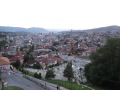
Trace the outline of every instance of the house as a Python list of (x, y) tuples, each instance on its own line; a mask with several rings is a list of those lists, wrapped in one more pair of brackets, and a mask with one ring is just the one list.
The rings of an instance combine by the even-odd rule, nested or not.
[(13, 63), (19, 60), (18, 57), (11, 57), (10, 59), (10, 63)]
[(0, 57), (0, 69), (5, 70), (9, 70), (10, 68), (10, 62), (8, 58), (4, 57)]
[(26, 66), (31, 67), (35, 64), (38, 63), (34, 60), (29, 60), (26, 62)]
[(46, 57), (40, 57), (35, 60), (38, 61), (41, 65), (44, 69), (45, 68), (51, 65), (54, 65), (58, 63), (62, 63), (64, 60), (61, 58), (57, 56), (53, 56), (55, 57), (44, 58)]
[(10, 58), (10, 63), (13, 63), (19, 60), (22, 64), (23, 62), (23, 56), (21, 55), (17, 55)]
[(48, 65), (48, 58), (42, 57), (36, 58), (36, 61), (39, 62), (42, 67), (42, 68), (46, 68)]

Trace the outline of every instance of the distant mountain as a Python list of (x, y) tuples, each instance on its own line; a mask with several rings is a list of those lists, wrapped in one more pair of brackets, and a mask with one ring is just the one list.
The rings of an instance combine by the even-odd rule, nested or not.
[(120, 32), (120, 26), (114, 25), (113, 26), (109, 26), (97, 28), (90, 29), (80, 30), (74, 30), (70, 31), (66, 30), (67, 31), (62, 31), (62, 33), (68, 33), (72, 32), (72, 33), (85, 32), (89, 33), (96, 32), (109, 32), (107, 31), (112, 32)]
[(48, 33), (48, 31), (46, 29), (42, 28), (35, 28), (37, 27), (28, 28), (14, 27), (0, 26), (0, 31), (9, 32), (25, 32), (38, 33)]
[(84, 32), (109, 32), (107, 31), (112, 32), (118, 32), (119, 31), (120, 33), (120, 26), (114, 25), (113, 26), (109, 26), (97, 28), (92, 29), (82, 30)]
[(48, 29), (49, 31), (54, 32), (58, 32), (67, 31), (67, 28), (66, 30), (64, 29)]

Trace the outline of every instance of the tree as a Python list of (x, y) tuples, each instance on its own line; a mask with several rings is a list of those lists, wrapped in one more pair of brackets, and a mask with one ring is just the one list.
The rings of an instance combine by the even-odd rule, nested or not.
[(13, 66), (17, 68), (18, 70), (21, 66), (21, 62), (18, 60), (15, 62), (10, 64)]
[(57, 42), (53, 42), (53, 46), (58, 46), (60, 44)]
[(3, 40), (4, 41), (0, 41), (0, 50), (1, 52), (2, 48), (4, 48), (7, 43), (7, 41)]
[(26, 63), (29, 59), (29, 54), (27, 52), (26, 55), (24, 57), (24, 63)]
[(34, 48), (34, 45), (30, 46), (28, 53), (29, 51), (30, 53), (33, 52)]
[(46, 74), (45, 78), (48, 79), (54, 78), (55, 76), (53, 69), (48, 69), (46, 73)]
[(21, 66), (21, 63), (18, 59), (16, 62), (16, 67), (18, 70)]
[(74, 76), (72, 65), (72, 62), (69, 62), (66, 67), (63, 73), (64, 75), (64, 77), (68, 78), (69, 81), (71, 81)]
[(34, 77), (40, 79), (41, 79), (41, 73), (36, 73), (38, 72), (34, 73)]
[[(88, 82), (91, 82), (92, 84), (99, 85), (107, 87), (113, 88), (117, 87), (117, 90), (118, 90), (118, 86), (120, 85), (120, 38), (111, 38), (107, 40), (106, 45), (105, 45), (99, 49), (95, 52), (90, 55), (91, 63), (87, 65), (86, 64), (85, 71), (85, 75), (87, 78)], [(120, 90), (120, 87), (119, 88)]]
[(38, 74), (38, 75), (39, 80), (40, 79), (42, 78), (41, 73)]
[(24, 57), (24, 63), (25, 63), (29, 60), (34, 60), (34, 59), (33, 55), (28, 52), (27, 52)]
[(52, 51), (56, 53), (57, 57), (58, 55), (59, 48), (58, 47), (59, 43), (57, 42), (53, 42), (53, 46), (51, 48)]
[(23, 47), (22, 48), (21, 46), (20, 51), (23, 51)]
[(37, 69), (41, 69), (43, 67), (39, 64), (41, 63), (37, 63), (33, 65), (33, 68)]
[(55, 52), (58, 57), (58, 54), (59, 48), (56, 46), (52, 46), (50, 49), (54, 52)]

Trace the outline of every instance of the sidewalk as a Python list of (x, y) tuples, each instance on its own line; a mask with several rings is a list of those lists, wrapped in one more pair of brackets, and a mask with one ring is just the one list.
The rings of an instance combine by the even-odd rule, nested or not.
[[(37, 79), (33, 77), (26, 75), (22, 76), (32, 81), (38, 85), (39, 85), (48, 90), (57, 90), (57, 85), (55, 84), (50, 83), (39, 79)], [(61, 85), (59, 90), (70, 90), (68, 89), (67, 89), (63, 87), (61, 87)]]

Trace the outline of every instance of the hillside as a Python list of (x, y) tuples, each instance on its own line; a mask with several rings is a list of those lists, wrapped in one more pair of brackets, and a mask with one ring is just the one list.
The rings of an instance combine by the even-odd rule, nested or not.
[(106, 26), (108, 27), (103, 27), (91, 29), (83, 30), (85, 32), (109, 32), (107, 31), (112, 32), (120, 32), (120, 26)]
[(0, 26), (0, 31), (9, 32), (26, 32), (39, 33), (47, 33), (48, 31), (46, 29), (42, 28), (35, 28), (37, 27), (28, 28), (14, 27)]
[[(120, 26), (117, 26), (113, 25), (115, 26), (109, 26), (96, 28), (91, 29), (79, 30), (72, 30), (72, 33), (84, 32), (88, 33), (97, 32), (109, 32), (107, 31), (112, 32), (120, 32)], [(71, 33), (70, 29), (69, 31), (67, 30), (65, 31), (60, 31), (63, 33)]]

